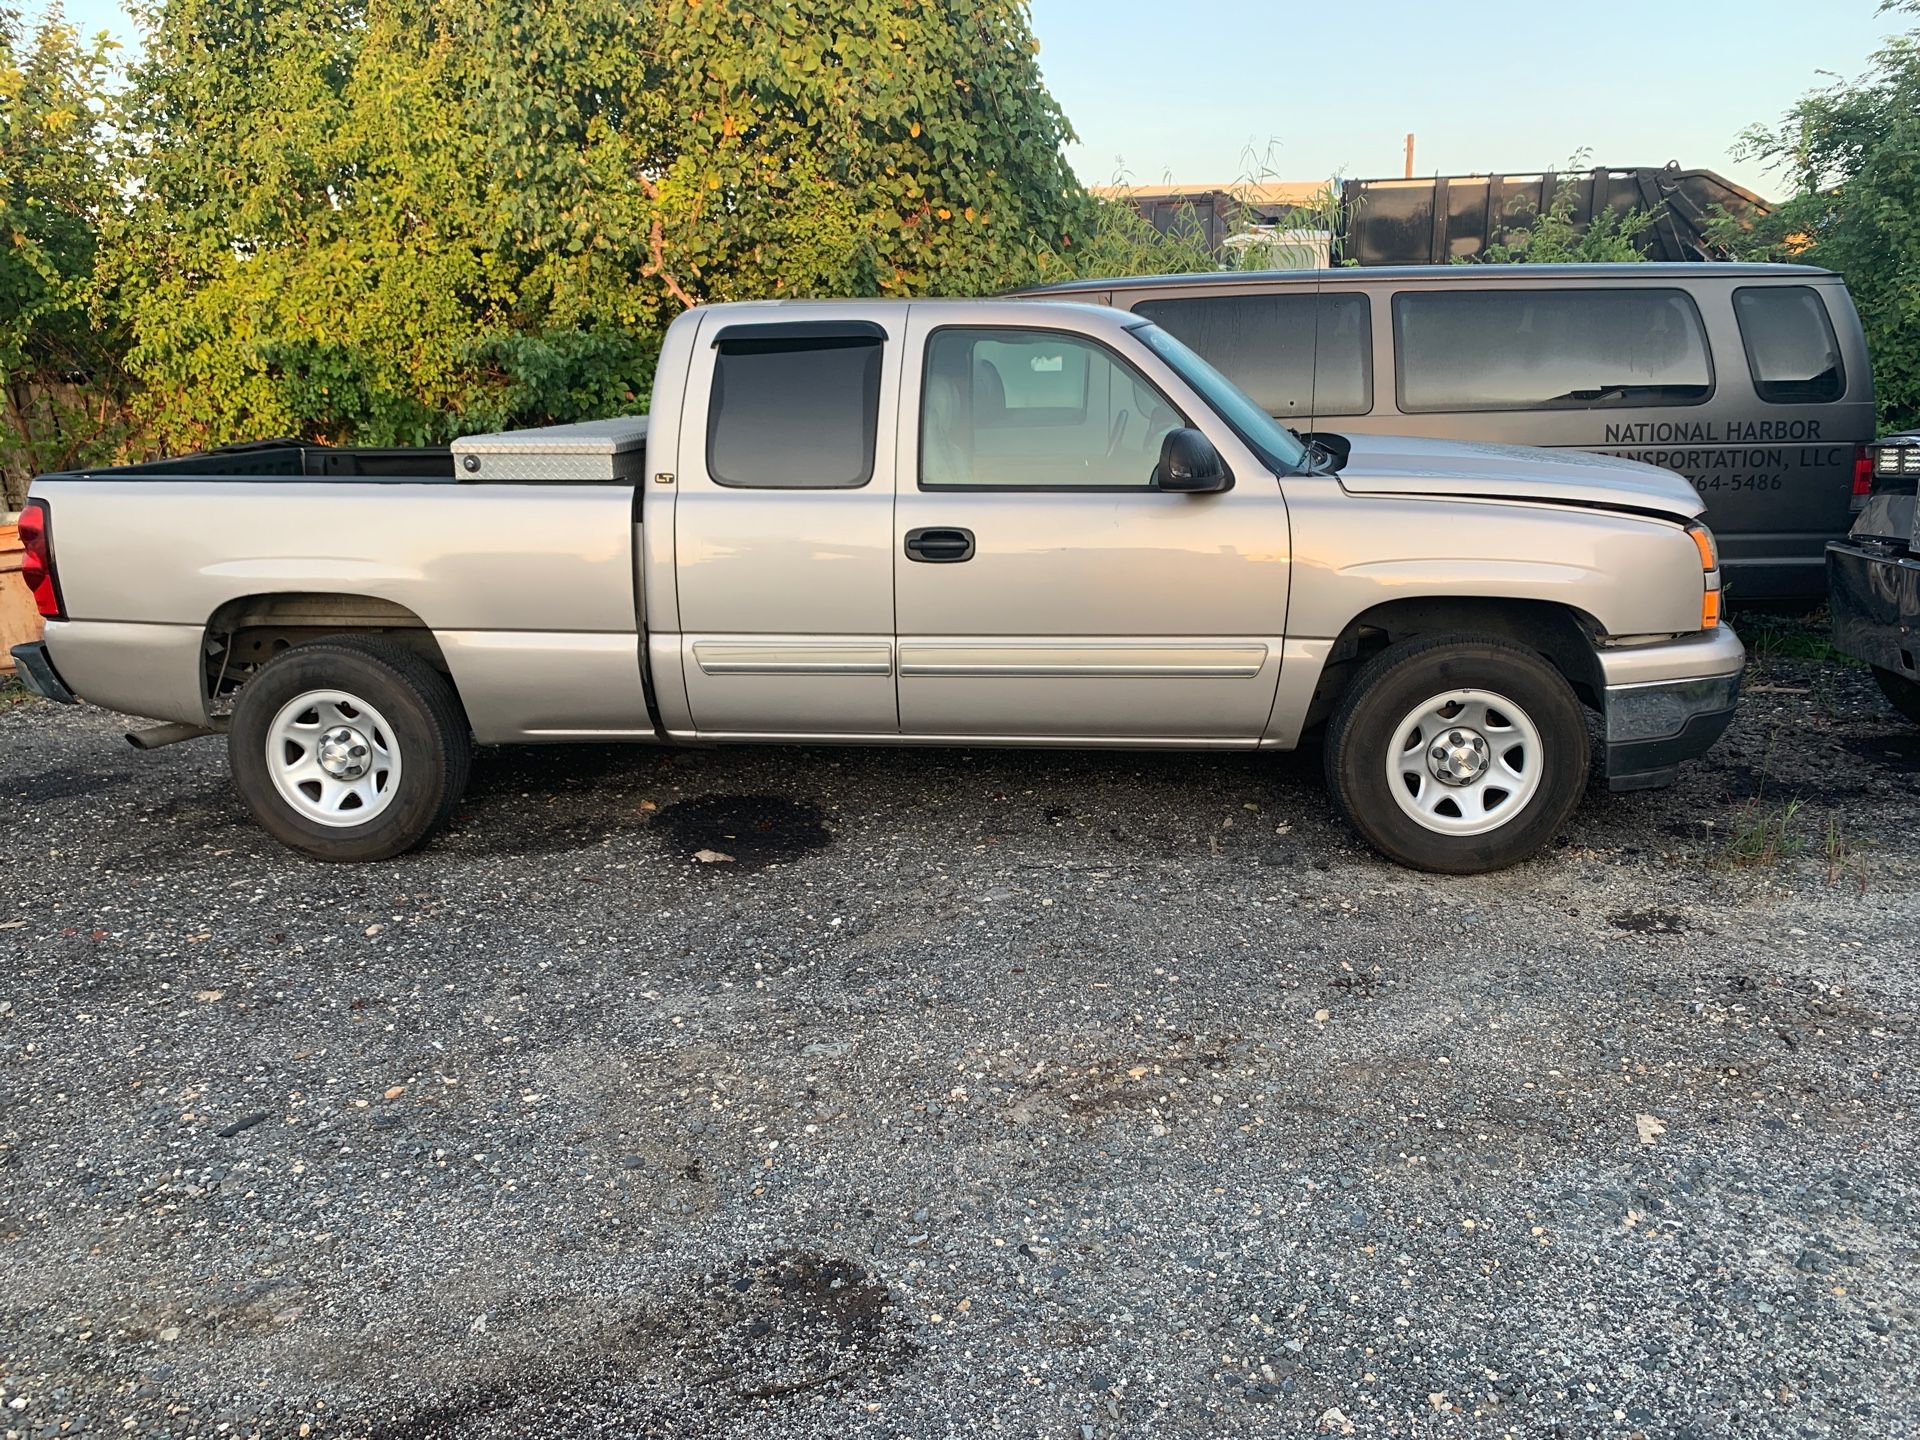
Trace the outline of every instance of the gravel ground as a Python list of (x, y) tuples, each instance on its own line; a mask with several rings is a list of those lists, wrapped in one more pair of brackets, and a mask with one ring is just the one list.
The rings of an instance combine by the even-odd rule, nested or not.
[(1788, 656), (1813, 633), (1774, 629), (1736, 729), (1669, 793), (1589, 797), (1559, 848), (1508, 874), (1457, 881), (1401, 872), (1360, 849), (1331, 817), (1313, 756), (586, 749), (488, 752), (455, 828), (422, 853), (372, 868), (315, 867), (279, 850), (245, 820), (214, 742), (134, 754), (111, 716), (0, 696), (0, 948), (0, 1429), (7, 1436), (1062, 1436), (1894, 1436), (1920, 1432), (1920, 1190), (1912, 1045), (1920, 962), (1920, 737), (1883, 706), (1864, 673)]

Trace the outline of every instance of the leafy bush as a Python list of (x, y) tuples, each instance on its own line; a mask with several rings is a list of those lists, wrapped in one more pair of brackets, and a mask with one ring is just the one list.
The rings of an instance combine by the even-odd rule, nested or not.
[(5, 423), (0, 426), (0, 473), (5, 481), (0, 510), (17, 508), (31, 474), (80, 462), (114, 446), (125, 432), (126, 384), (119, 362), (125, 336), (95, 277), (101, 224), (117, 203), (107, 151), (115, 113), (108, 84), (113, 46), (101, 37), (87, 42), (55, 15), (27, 33), (17, 12), (0, 5), (0, 395), (4, 395)]
[(1040, 82), (1024, 5), (1016, 0), (799, 0), (769, 12), (724, 4), (637, 6), (622, 0), (254, 0), (165, 0), (140, 12), (148, 34), (130, 96), (138, 186), (113, 264), (130, 312), (141, 407), (157, 443), (174, 449), (275, 434), (379, 444), (430, 442), (472, 428), (642, 408), (660, 331), (682, 307), (699, 301), (788, 296), (974, 293), (1083, 271), (1078, 251), (1112, 227), (1065, 166), (1067, 124)]

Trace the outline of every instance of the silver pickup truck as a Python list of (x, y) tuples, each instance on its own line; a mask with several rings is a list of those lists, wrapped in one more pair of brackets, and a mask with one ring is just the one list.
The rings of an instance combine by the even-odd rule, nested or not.
[(281, 442), (37, 480), (21, 527), (47, 635), (14, 653), (36, 691), (171, 723), (130, 737), (142, 746), (226, 731), (235, 783), (259, 822), (286, 845), (323, 860), (379, 860), (421, 842), (458, 802), (476, 742), (821, 743), (1290, 749), (1322, 731), (1329, 791), (1356, 831), (1389, 858), (1439, 872), (1484, 872), (1531, 856), (1564, 824), (1590, 780), (1589, 711), (1597, 712), (1613, 789), (1656, 787), (1712, 744), (1734, 713), (1744, 650), (1720, 616), (1719, 565), (1696, 492), (1668, 471), (1586, 455), (1380, 436), (1295, 436), (1165, 331), (1109, 308), (1021, 301), (718, 304), (684, 313), (666, 334), (648, 417), (468, 437), (439, 450), (367, 452)]

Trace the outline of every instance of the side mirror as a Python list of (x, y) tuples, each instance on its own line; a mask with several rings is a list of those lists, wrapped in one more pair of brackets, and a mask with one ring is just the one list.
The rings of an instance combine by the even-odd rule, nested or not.
[(1155, 477), (1159, 490), (1181, 493), (1203, 493), (1223, 491), (1231, 486), (1231, 475), (1216, 448), (1200, 431), (1189, 428), (1175, 428), (1164, 437)]

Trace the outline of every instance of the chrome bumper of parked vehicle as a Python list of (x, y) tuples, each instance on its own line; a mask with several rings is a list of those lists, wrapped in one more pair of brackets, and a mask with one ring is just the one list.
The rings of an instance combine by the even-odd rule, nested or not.
[(64, 704), (76, 704), (77, 698), (61, 679), (51, 663), (44, 642), (31, 642), (12, 647), (10, 652), (16, 666), (16, 673), (28, 690), (47, 699)]
[(1653, 789), (1673, 783), (1681, 764), (1706, 753), (1734, 718), (1745, 660), (1744, 648), (1730, 628), (1725, 627), (1663, 644), (1600, 653), (1605, 678), (1606, 772), (1611, 790)]
[(1891, 544), (1848, 540), (1827, 546), (1827, 571), (1834, 647), (1841, 653), (1897, 675), (1920, 679), (1920, 556), (1897, 549)]

